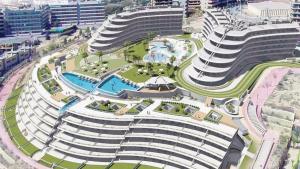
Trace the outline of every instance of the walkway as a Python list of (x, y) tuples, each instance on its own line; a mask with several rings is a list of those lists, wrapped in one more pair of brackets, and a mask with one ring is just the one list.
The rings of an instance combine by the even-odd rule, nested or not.
[[(0, 120), (1, 120), (0, 127), (0, 133), (2, 141), (3, 144), (7, 146), (7, 149), (17, 156), (21, 158), (20, 159), (29, 165), (35, 168), (42, 169), (47, 169), (47, 167), (43, 166), (21, 152), (15, 145), (11, 140), (8, 133), (7, 132), (5, 127), (4, 127), (2, 114), (1, 113)], [(11, 78), (9, 78), (0, 92), (0, 108), (2, 109), (5, 104), (6, 101), (9, 97), (15, 85), (20, 78), (22, 78), (22, 77), (32, 65), (34, 63), (32, 63), (28, 65), (12, 74)]]

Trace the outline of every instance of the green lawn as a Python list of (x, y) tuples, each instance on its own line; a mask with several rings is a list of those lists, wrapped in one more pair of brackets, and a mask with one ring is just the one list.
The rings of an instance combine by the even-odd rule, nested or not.
[(146, 55), (148, 51), (147, 50), (149, 46), (148, 41), (147, 43), (144, 39), (143, 41), (141, 41), (129, 46), (128, 48), (128, 52), (129, 58), (134, 55), (135, 55), (142, 58)]
[(137, 164), (132, 164), (120, 163), (116, 163), (112, 165), (109, 169), (133, 169), (136, 165)]
[(176, 36), (177, 38), (184, 39), (190, 39), (191, 38), (191, 34), (189, 33), (184, 33), (184, 34)]
[(245, 156), (240, 166), (240, 169), (247, 169), (251, 168), (252, 163), (253, 161), (249, 156)]
[(159, 169), (159, 168), (146, 165), (142, 165), (137, 169)]
[(282, 62), (267, 62), (260, 64), (256, 66), (247, 73), (240, 82), (240, 83), (236, 85), (233, 89), (227, 91), (221, 92), (209, 91), (198, 87), (185, 81), (183, 77), (183, 70), (188, 67), (191, 63), (192, 58), (189, 59), (182, 64), (181, 63), (179, 71), (176, 74), (175, 78), (178, 84), (182, 87), (190, 91), (200, 95), (213, 97), (218, 98), (228, 98), (239, 97), (248, 89), (253, 85), (264, 70), (270, 67), (280, 66), (287, 67), (300, 67), (300, 63)]
[[(159, 75), (172, 77), (172, 74), (174, 74), (174, 68), (172, 67), (169, 69), (166, 68), (168, 67), (164, 64), (156, 64), (158, 63), (152, 64), (153, 66), (153, 71), (151, 72), (149, 72), (145, 65), (135, 65), (130, 69), (129, 70), (124, 72), (121, 72), (118, 74), (125, 78), (136, 83), (141, 83), (145, 82), (149, 79), (151, 78), (151, 74), (155, 75), (155, 76)], [(138, 69), (146, 70), (150, 73), (140, 72), (139, 74)], [(163, 69), (163, 71), (158, 71), (161, 69)]]
[(258, 143), (255, 141), (253, 139), (249, 147), (248, 151), (252, 153), (256, 153), (258, 151), (259, 147), (259, 143)]
[(38, 148), (33, 145), (24, 137), (22, 133), (19, 129), (16, 120), (16, 112), (15, 112), (17, 101), (21, 93), (22, 89), (23, 88), (19, 88), (17, 89), (12, 91), (10, 98), (7, 101), (5, 105), (4, 116), (5, 120), (4, 124), (6, 127), (11, 138), (16, 145), (23, 153), (29, 156), (32, 156), (35, 152), (39, 150)]

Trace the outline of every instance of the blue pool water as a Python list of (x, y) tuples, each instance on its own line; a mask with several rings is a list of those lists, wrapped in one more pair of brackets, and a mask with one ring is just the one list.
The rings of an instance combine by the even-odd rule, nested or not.
[(178, 54), (176, 50), (175, 53), (173, 53), (167, 49), (169, 48), (166, 45), (173, 46), (171, 45), (173, 44), (168, 43), (165, 45), (164, 42), (157, 41), (150, 43), (150, 52), (144, 56), (144, 60), (150, 62), (168, 63), (169, 61), (169, 57), (174, 56), (172, 55), (177, 56)]
[(128, 90), (137, 91), (139, 88), (140, 87), (132, 84), (129, 84), (118, 77), (114, 75), (113, 75), (103, 81), (99, 86), (98, 85), (99, 90), (105, 93), (113, 95), (117, 95), (119, 93), (124, 90)]
[(79, 98), (76, 98), (72, 100), (67, 103), (60, 109), (59, 110), (60, 113), (63, 113), (67, 110), (74, 105), (79, 102)]
[(82, 77), (78, 75), (71, 73), (63, 73), (64, 78), (66, 79), (74, 85), (86, 91), (93, 91), (95, 88), (98, 82), (97, 81), (93, 81), (91, 80), (85, 79)]

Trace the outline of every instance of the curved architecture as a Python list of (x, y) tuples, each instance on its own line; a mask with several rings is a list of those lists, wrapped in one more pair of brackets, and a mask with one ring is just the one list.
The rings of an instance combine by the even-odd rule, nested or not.
[[(31, 143), (40, 149), (46, 150), (48, 154), (64, 160), (87, 164), (107, 165), (113, 162), (136, 163), (141, 163), (158, 167), (183, 169), (226, 168), (233, 163), (231, 155), (242, 151), (244, 144), (238, 135), (236, 129), (223, 124), (217, 124), (205, 121), (200, 121), (187, 117), (182, 117), (158, 113), (154, 111), (150, 113), (141, 113), (137, 115), (129, 115), (117, 116), (111, 113), (98, 111), (86, 108), (86, 105), (91, 103), (91, 99), (84, 99), (87, 97), (82, 97), (79, 102), (68, 109), (64, 109), (65, 104), (52, 99), (50, 95), (39, 82), (37, 76), (37, 66), (33, 71), (33, 76), (24, 87), (17, 104), (16, 116), (19, 129), (27, 133), (25, 136)], [(127, 106), (131, 106), (129, 102)]]
[(194, 58), (191, 66), (187, 68), (186, 72), (187, 76), (186, 79), (203, 86), (220, 86), (242, 74), (258, 64), (267, 61), (284, 59), (288, 57), (292, 57), (296, 44), (300, 37), (299, 25), (295, 23), (276, 23), (276, 20), (272, 23), (260, 22), (253, 23), (248, 20), (228, 19), (229, 18), (223, 11), (208, 11), (205, 15), (205, 20), (203, 30), (203, 34), (207, 39), (204, 43), (203, 48), (199, 53), (198, 57)]
[(127, 42), (135, 42), (144, 38), (150, 33), (157, 35), (171, 35), (182, 34), (182, 28), (183, 8), (164, 7), (152, 8), (138, 8), (129, 10), (115, 15), (109, 16), (107, 20), (103, 24), (97, 31), (89, 41), (89, 51), (93, 52), (98, 51), (102, 51), (106, 52), (111, 51), (117, 49), (121, 47)]

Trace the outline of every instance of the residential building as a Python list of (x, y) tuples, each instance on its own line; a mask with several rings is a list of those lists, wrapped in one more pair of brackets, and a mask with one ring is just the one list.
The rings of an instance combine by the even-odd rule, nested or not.
[(59, 4), (50, 4), (51, 14), (51, 22), (52, 26), (76, 25), (84, 25), (88, 24), (89, 25), (100, 24), (104, 21), (105, 17), (105, 10), (103, 4), (97, 1), (85, 1), (83, 2), (71, 2)]
[(293, 2), (292, 0), (291, 8), (292, 12), (291, 10), (291, 17), (292, 21), (294, 21), (300, 23), (300, 0), (294, 0)]
[(223, 11), (222, 12), (214, 9), (206, 11), (204, 23), (203, 33), (205, 40), (203, 49), (199, 52), (198, 57), (196, 57), (192, 60), (192, 64), (185, 70), (186, 74), (186, 80), (199, 85), (206, 86), (219, 86), (224, 84), (231, 80), (236, 78), (255, 66), (256, 65), (268, 61), (285, 59), (289, 57), (293, 57), (293, 53), (300, 36), (299, 25), (296, 23), (290, 23), (289, 20), (283, 20), (279, 22), (276, 17), (272, 20), (257, 20), (257, 17), (240, 18), (236, 18)]
[(4, 13), (5, 25), (5, 34), (9, 35), (30, 34), (42, 33), (44, 30), (49, 28), (49, 8), (46, 4), (45, 6), (32, 7), (28, 6), (30, 7), (25, 6), (16, 8), (5, 8), (3, 12)]
[(19, 64), (25, 60), (29, 59), (32, 55), (32, 51), (31, 47), (27, 46), (21, 46), (21, 47), (15, 50), (7, 51), (1, 54), (0, 55), (0, 76), (3, 76), (4, 74), (12, 69)]
[(182, 30), (183, 8), (161, 7), (143, 7), (139, 8), (129, 9), (124, 12), (117, 14), (109, 16), (108, 18), (92, 37), (89, 42), (89, 50), (92, 52), (99, 50), (107, 52), (113, 50), (115, 50), (123, 46), (125, 42), (135, 42), (147, 37), (150, 32), (156, 35), (171, 35), (182, 34)]
[(186, 0), (186, 13), (190, 13), (194, 11), (196, 8), (201, 8), (201, 1), (199, 0)]
[(4, 16), (2, 11), (0, 11), (0, 37), (3, 37), (5, 35), (4, 30)]
[(151, 5), (154, 6), (168, 6), (172, 5), (173, 1), (174, 0), (151, 0)]
[(267, 18), (276, 17), (282, 17), (289, 18), (291, 13), (290, 3), (279, 2), (265, 1), (263, 2), (253, 3), (249, 3), (248, 6), (248, 13), (255, 16)]

